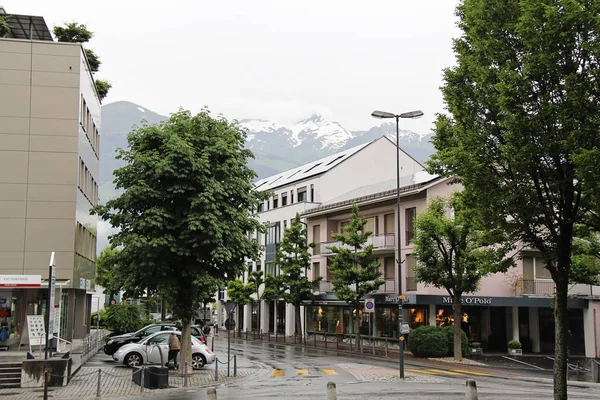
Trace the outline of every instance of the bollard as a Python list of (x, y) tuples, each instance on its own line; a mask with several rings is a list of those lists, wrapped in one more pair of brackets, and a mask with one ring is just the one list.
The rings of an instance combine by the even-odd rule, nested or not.
[(248, 330), (246, 329), (245, 333), (246, 337), (245, 339), (247, 342), (248, 338)]
[(44, 381), (43, 398), (44, 400), (48, 400), (48, 383), (49, 369), (47, 368), (45, 369), (44, 370)]
[(236, 377), (237, 375), (237, 355), (234, 355), (233, 358), (234, 365), (233, 370), (234, 368), (234, 375), (232, 376)]
[(375, 355), (376, 353), (375, 346), (375, 342), (373, 337), (371, 337), (372, 349), (372, 354)]
[(188, 385), (188, 364), (187, 360), (184, 364), (184, 387), (187, 387)]
[(215, 381), (218, 381), (219, 380), (218, 365), (219, 363), (218, 358), (215, 358)]
[(140, 392), (143, 393), (144, 391), (145, 382), (144, 379), (144, 375), (145, 367), (142, 367), (140, 374), (141, 374), (140, 379)]
[(316, 349), (317, 345), (317, 334), (315, 331), (314, 338), (314, 346)]
[(328, 382), (327, 385), (326, 396), (326, 400), (337, 400), (336, 384), (333, 382)]
[(101, 370), (99, 367), (98, 372), (97, 386), (96, 399), (101, 399)]
[(217, 400), (217, 395), (216, 388), (212, 387), (211, 388), (207, 388), (206, 393), (206, 400)]
[(212, 336), (211, 339), (211, 351), (214, 352), (214, 336)]
[(465, 400), (478, 400), (478, 397), (476, 384), (475, 380), (467, 380), (466, 383)]
[(385, 339), (385, 356), (387, 359), (388, 355), (388, 341), (386, 337)]

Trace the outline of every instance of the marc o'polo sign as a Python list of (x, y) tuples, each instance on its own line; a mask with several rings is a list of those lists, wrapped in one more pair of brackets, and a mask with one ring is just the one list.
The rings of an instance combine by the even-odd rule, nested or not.
[[(461, 300), (461, 304), (466, 305), (492, 305), (492, 298), (490, 297), (462, 297)], [(442, 297), (442, 304), (452, 304), (452, 297)]]

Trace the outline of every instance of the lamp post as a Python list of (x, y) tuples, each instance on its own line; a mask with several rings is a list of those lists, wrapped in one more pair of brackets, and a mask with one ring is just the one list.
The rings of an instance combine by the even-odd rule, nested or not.
[(397, 227), (396, 231), (397, 247), (397, 257), (398, 283), (398, 329), (400, 342), (399, 343), (399, 372), (400, 378), (404, 378), (404, 349), (403, 336), (400, 334), (403, 321), (403, 312), (402, 308), (403, 300), (402, 269), (401, 254), (401, 234), (400, 225), (401, 221), (400, 208), (400, 158), (399, 135), (399, 118), (408, 118), (412, 119), (421, 117), (424, 113), (420, 110), (408, 112), (400, 114), (396, 114), (388, 112), (375, 110), (371, 114), (374, 118), (383, 119), (389, 119), (394, 118), (396, 122), (396, 173), (397, 183), (396, 187), (397, 191)]

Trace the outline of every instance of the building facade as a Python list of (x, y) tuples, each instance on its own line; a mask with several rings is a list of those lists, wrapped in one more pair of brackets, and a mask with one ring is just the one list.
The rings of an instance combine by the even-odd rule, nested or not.
[[(69, 341), (84, 337), (89, 331), (91, 296), (95, 283), (96, 237), (97, 217), (90, 215), (90, 208), (98, 203), (98, 186), (100, 102), (82, 44), (54, 42), (43, 17), (5, 14), (12, 31), (0, 40), (0, 312), (4, 310), (0, 323), (11, 331), (11, 344), (21, 342), (28, 315), (44, 315), (49, 307), (54, 311), (57, 335)], [(55, 252), (56, 278), (55, 304), (47, 305), (48, 269), (51, 252)]]
[[(309, 241), (320, 242), (320, 246), (313, 249), (311, 275), (322, 277), (323, 281), (312, 302), (306, 306), (306, 332), (355, 333), (354, 312), (360, 312), (363, 322), (359, 328), (362, 334), (394, 338), (398, 338), (398, 274), (396, 260), (397, 191), (395, 180), (351, 192), (344, 196), (344, 201), (326, 202), (303, 213), (308, 225)], [(552, 306), (554, 284), (539, 255), (535, 250), (524, 248), (515, 258), (516, 266), (506, 273), (499, 273), (484, 277), (477, 292), (464, 296), (462, 326), (470, 340), (482, 343), (483, 348), (490, 351), (506, 352), (508, 340), (515, 339), (521, 341), (525, 352), (552, 353), (554, 348), (554, 324)], [(453, 191), (461, 189), (459, 185), (450, 185), (449, 180), (419, 172), (410, 177), (402, 177), (400, 207), (403, 293), (407, 298), (403, 305), (403, 319), (413, 329), (421, 325), (445, 326), (453, 323), (452, 302), (446, 291), (415, 282), (413, 269), (415, 262), (411, 240), (415, 236), (413, 219), (425, 210), (432, 197), (448, 197)], [(337, 300), (330, 282), (331, 276), (327, 267), (332, 254), (328, 247), (339, 244), (331, 240), (331, 232), (339, 232), (350, 217), (353, 202), (357, 202), (362, 217), (368, 219), (367, 228), (374, 233), (369, 242), (374, 245), (374, 255), (380, 260), (381, 270), (385, 283), (371, 297), (375, 303), (375, 313), (365, 313)], [(571, 354), (599, 358), (600, 338), (600, 287), (585, 285), (575, 285), (570, 288), (569, 334), (569, 349)]]
[[(243, 279), (247, 279), (248, 274), (253, 271), (262, 270), (267, 274), (279, 274), (278, 268), (273, 263), (278, 245), (286, 228), (290, 226), (297, 213), (302, 214), (309, 209), (317, 207), (324, 202), (335, 201), (338, 196), (351, 190), (377, 182), (385, 182), (395, 177), (397, 146), (385, 136), (375, 140), (260, 180), (256, 182), (256, 189), (272, 191), (271, 197), (258, 207), (257, 214), (260, 221), (269, 226), (267, 234), (256, 233), (255, 238), (265, 249), (260, 259), (248, 261)], [(239, 308), (236, 317), (240, 329), (294, 335), (294, 307), (278, 301), (266, 302), (262, 301), (260, 305), (256, 302)], [(409, 174), (422, 170), (423, 166), (407, 154), (400, 150), (402, 170)], [(219, 324), (223, 323), (222, 312), (218, 311)], [(258, 321), (258, 306), (261, 306), (261, 322)]]

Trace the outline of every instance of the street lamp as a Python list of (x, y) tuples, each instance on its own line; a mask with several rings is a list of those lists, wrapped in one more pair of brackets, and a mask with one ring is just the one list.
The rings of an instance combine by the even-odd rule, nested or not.
[(389, 119), (394, 118), (396, 121), (396, 167), (397, 183), (396, 187), (397, 191), (397, 232), (396, 236), (397, 240), (397, 256), (398, 280), (398, 329), (400, 342), (399, 345), (399, 372), (400, 378), (404, 378), (404, 347), (403, 338), (400, 333), (403, 321), (403, 316), (402, 303), (404, 298), (403, 293), (401, 261), (401, 234), (400, 225), (401, 221), (400, 210), (400, 163), (399, 130), (399, 118), (406, 118), (414, 119), (425, 115), (421, 110), (407, 112), (400, 114), (396, 114), (388, 112), (375, 110), (371, 114), (374, 118), (383, 119)]

